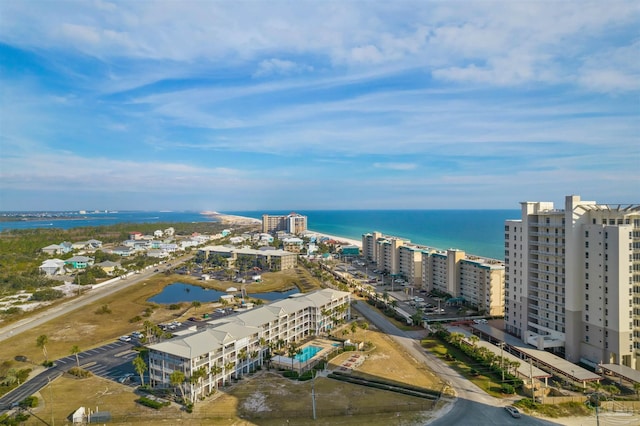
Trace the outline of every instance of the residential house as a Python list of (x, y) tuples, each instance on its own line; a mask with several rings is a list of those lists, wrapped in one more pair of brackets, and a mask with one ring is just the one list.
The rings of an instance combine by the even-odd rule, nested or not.
[(48, 259), (43, 262), (39, 268), (41, 272), (42, 272), (46, 275), (50, 276), (59, 275), (64, 273), (64, 269), (65, 261), (58, 259)]
[(135, 254), (135, 250), (131, 247), (123, 246), (119, 246), (112, 249), (111, 248), (111, 253), (119, 255), (123, 257), (127, 257), (133, 255), (131, 254)]
[(117, 269), (121, 269), (121, 264), (117, 262), (109, 261), (108, 260), (96, 264), (94, 265), (100, 267), (103, 271), (109, 275), (113, 275), (113, 274)]
[(45, 247), (41, 249), (41, 253), (42, 252), (48, 255), (55, 255), (61, 253), (63, 253), (63, 248), (58, 244), (52, 244), (50, 245)]
[(70, 265), (74, 269), (84, 269), (88, 267), (93, 265), (93, 259), (89, 257), (85, 256), (74, 256), (65, 260), (65, 265)]

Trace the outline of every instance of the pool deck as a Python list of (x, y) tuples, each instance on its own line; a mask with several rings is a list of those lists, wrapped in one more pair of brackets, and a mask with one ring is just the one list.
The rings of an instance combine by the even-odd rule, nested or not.
[(299, 348), (302, 349), (309, 346), (314, 346), (322, 348), (321, 350), (316, 353), (313, 357), (306, 361), (302, 362), (294, 359), (292, 365), (292, 359), (285, 356), (277, 355), (272, 358), (272, 363), (277, 366), (290, 369), (293, 364), (293, 369), (299, 371), (306, 371), (318, 361), (327, 358), (325, 357), (338, 347), (334, 346), (337, 342), (327, 339), (318, 337), (308, 341)]

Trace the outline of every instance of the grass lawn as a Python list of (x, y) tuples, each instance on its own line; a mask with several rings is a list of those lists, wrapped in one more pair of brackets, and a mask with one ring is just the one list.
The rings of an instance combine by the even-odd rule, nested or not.
[[(475, 367), (477, 370), (483, 367), (473, 365), (475, 361), (469, 358), (460, 350), (452, 346), (446, 345), (438, 339), (434, 337), (428, 337), (421, 341), (422, 346), (435, 354), (445, 362), (451, 366), (465, 377), (490, 395), (499, 398), (503, 398), (507, 396), (501, 392), (501, 385), (500, 381), (495, 379), (491, 374), (484, 375), (482, 374), (472, 375), (471, 370)], [(452, 360), (448, 360), (444, 357), (447, 353), (451, 354), (455, 358)]]

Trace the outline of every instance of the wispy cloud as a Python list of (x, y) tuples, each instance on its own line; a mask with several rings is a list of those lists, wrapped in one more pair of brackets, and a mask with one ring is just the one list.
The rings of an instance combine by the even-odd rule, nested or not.
[(110, 208), (135, 207), (136, 198), (152, 204), (158, 199), (215, 208), (283, 208), (294, 199), (306, 208), (345, 207), (374, 207), (381, 194), (400, 207), (420, 207), (422, 203), (449, 199), (449, 206), (512, 206), (523, 197), (533, 199), (544, 190), (575, 193), (600, 201), (638, 196), (628, 189), (639, 186), (640, 122), (637, 101), (640, 90), (639, 32), (640, 10), (633, 1), (540, 3), (536, 2), (346, 2), (324, 3), (282, 1), (268, 2), (180, 2), (40, 1), (0, 3), (0, 189), (11, 208), (42, 199), (42, 208), (69, 205), (81, 185), (83, 199), (96, 192), (128, 206), (104, 206)]

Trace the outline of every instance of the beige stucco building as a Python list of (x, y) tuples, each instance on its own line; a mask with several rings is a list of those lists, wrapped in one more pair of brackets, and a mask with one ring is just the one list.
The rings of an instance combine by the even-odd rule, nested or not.
[(566, 197), (564, 209), (556, 209), (551, 202), (521, 202), (521, 219), (505, 221), (505, 262), (507, 268), (505, 286), (505, 322), (506, 330), (538, 348), (551, 350), (574, 362), (580, 361), (593, 365), (600, 363), (619, 364), (640, 370), (640, 247), (640, 205), (604, 205), (572, 195)]
[(408, 240), (391, 236), (386, 236), (379, 232), (375, 232), (362, 235), (362, 252), (365, 259), (376, 264), (377, 269), (402, 278), (411, 286), (428, 290), (435, 290), (447, 294), (479, 309), (487, 315), (502, 316), (504, 312), (504, 280), (505, 270), (504, 263), (500, 260), (468, 255), (464, 251), (455, 249), (441, 250), (425, 246), (413, 244)]

